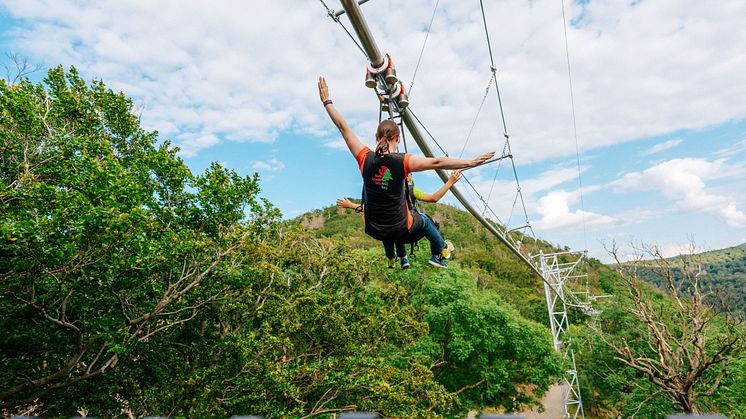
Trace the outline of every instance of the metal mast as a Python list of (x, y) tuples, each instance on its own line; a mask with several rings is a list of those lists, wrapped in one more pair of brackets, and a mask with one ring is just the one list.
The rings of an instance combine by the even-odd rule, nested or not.
[[(578, 380), (574, 352), (564, 336), (570, 326), (567, 313), (567, 305), (575, 306), (586, 311), (591, 309), (589, 303), (583, 303), (579, 305), (567, 304), (565, 296), (565, 292), (573, 293), (565, 286), (566, 281), (587, 276), (586, 274), (578, 275), (575, 271), (585, 257), (584, 253), (563, 252), (548, 254), (541, 252), (538, 256), (540, 268), (546, 280), (545, 287), (545, 293), (551, 330), (553, 339), (553, 344), (555, 351), (562, 354), (567, 369), (563, 378), (562, 392), (565, 417), (574, 419), (579, 417), (584, 418), (584, 413)], [(576, 257), (575, 261), (565, 262), (559, 261), (564, 256)], [(559, 292), (555, 292), (549, 287), (550, 283)]]

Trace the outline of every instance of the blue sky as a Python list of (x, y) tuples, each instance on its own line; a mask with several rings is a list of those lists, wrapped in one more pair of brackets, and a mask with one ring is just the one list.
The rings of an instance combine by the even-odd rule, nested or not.
[[(746, 2), (724, 0), (715, 7), (696, 1), (599, 1), (567, 2), (568, 36), (576, 110), (583, 202), (581, 208), (560, 0), (485, 1), (507, 126), (529, 216), (538, 236), (606, 260), (603, 244), (615, 240), (624, 246), (631, 241), (659, 244), (667, 254), (674, 254), (692, 237), (702, 249), (722, 248), (746, 242), (746, 27)], [(320, 1), (283, 0), (250, 5), (239, 1), (150, 1), (0, 1), (0, 50), (21, 55), (45, 67), (75, 65), (86, 78), (99, 78), (132, 97), (147, 129), (157, 130), (182, 148), (182, 156), (192, 169), (199, 172), (215, 160), (243, 174), (260, 173), (263, 193), (287, 218), (332, 204), (340, 196), (359, 196), (360, 182), (356, 166), (317, 99), (316, 80), (321, 73), (329, 80), (332, 98), (364, 142), (371, 144), (377, 117), (375, 99), (362, 82), (365, 60), (340, 27), (329, 19)], [(440, 0), (412, 92), (412, 108), (451, 155), (459, 155), (491, 75), (478, 1)], [(405, 85), (409, 87), (436, 0), (375, 0), (362, 7), (381, 48), (392, 55)], [(468, 178), (485, 197), (491, 188), (490, 204), (504, 222), (508, 217), (516, 190), (511, 171), (502, 168), (493, 186), (494, 166), (471, 171)], [(490, 91), (464, 156), (502, 149), (502, 127), (495, 95)], [(440, 186), (433, 174), (418, 174), (415, 181), (426, 191)], [(522, 224), (521, 217), (512, 217), (510, 227)], [(328, 0), (331, 8), (341, 8), (338, 2)], [(457, 202), (448, 194), (443, 202)]]

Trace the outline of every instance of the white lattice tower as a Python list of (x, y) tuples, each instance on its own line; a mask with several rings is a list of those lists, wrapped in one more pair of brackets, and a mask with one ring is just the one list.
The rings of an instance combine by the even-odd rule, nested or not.
[[(565, 283), (569, 280), (584, 276), (586, 275), (574, 275), (575, 271), (584, 257), (584, 253), (565, 252), (546, 254), (542, 252), (539, 256), (539, 267), (545, 279), (544, 285), (554, 349), (563, 354), (564, 363), (567, 367), (563, 379), (562, 392), (565, 417), (574, 419), (579, 417), (584, 418), (584, 412), (576, 368), (574, 353), (564, 335), (569, 327), (567, 311), (567, 306), (577, 306), (584, 310), (589, 308), (588, 303), (580, 302), (574, 293), (565, 287)], [(574, 256), (575, 261), (569, 262), (560, 262), (560, 256)]]

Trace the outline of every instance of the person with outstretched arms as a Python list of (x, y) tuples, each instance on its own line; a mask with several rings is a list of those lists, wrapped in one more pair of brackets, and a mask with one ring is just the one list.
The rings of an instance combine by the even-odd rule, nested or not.
[(495, 152), (489, 152), (472, 159), (459, 159), (448, 157), (422, 157), (396, 152), (400, 136), (399, 128), (393, 120), (384, 120), (378, 126), (375, 134), (376, 146), (374, 151), (362, 143), (333, 104), (326, 81), (323, 76), (317, 81), (320, 99), (331, 120), (339, 130), (349, 150), (357, 161), (363, 180), (363, 192), (365, 203), (363, 212), (366, 234), (383, 242), (387, 258), (394, 258), (395, 243), (407, 243), (410, 236), (424, 232), (431, 245), (431, 256), (429, 264), (446, 269), (447, 265), (442, 255), (442, 251), (445, 244), (436, 228), (428, 218), (422, 216), (412, 208), (407, 197), (405, 182), (410, 173), (428, 170), (443, 169), (453, 170), (476, 167), (494, 156)]

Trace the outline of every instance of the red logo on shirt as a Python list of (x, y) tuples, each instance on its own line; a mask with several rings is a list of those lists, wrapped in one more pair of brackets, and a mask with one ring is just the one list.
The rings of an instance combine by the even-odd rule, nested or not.
[(378, 173), (373, 176), (372, 179), (374, 183), (382, 188), (382, 189), (387, 190), (388, 188), (388, 184), (389, 180), (393, 179), (392, 175), (387, 166), (380, 166)]

